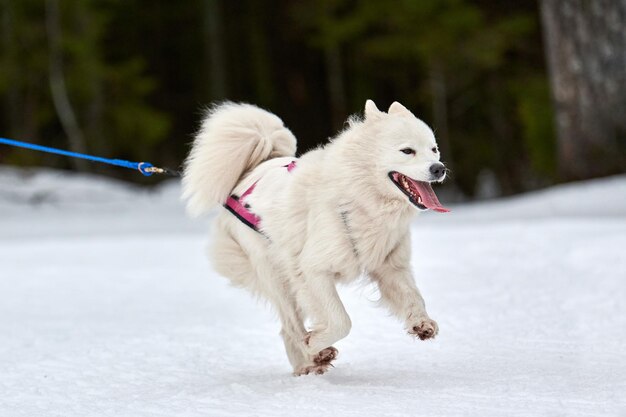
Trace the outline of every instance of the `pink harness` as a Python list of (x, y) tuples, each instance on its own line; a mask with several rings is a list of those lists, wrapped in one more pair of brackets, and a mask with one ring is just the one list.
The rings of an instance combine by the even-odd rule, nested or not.
[[(242, 222), (256, 231), (259, 231), (258, 227), (261, 220), (258, 216), (250, 211), (250, 206), (244, 202), (245, 198), (252, 193), (258, 181), (258, 180), (248, 188), (240, 197), (233, 194), (229, 196), (224, 205), (224, 207), (238, 218)], [(282, 166), (289, 172), (293, 171), (297, 165), (295, 160), (286, 165)]]

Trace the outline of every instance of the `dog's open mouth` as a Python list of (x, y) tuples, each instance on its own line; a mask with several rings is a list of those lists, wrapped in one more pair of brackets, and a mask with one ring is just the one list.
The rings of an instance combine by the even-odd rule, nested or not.
[(421, 181), (414, 180), (409, 177), (398, 172), (393, 171), (388, 174), (393, 182), (409, 199), (416, 207), (422, 210), (430, 209), (439, 212), (449, 212), (450, 210), (441, 205), (430, 183)]

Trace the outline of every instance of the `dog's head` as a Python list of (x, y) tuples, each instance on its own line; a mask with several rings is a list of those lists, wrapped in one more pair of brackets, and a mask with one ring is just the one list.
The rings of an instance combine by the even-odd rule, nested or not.
[(406, 108), (398, 102), (391, 104), (387, 113), (380, 111), (372, 100), (367, 100), (365, 107), (365, 117), (362, 125), (367, 133), (368, 148), (373, 151), (375, 175), (386, 178), (384, 182), (377, 180), (379, 192), (390, 197), (403, 197), (415, 207), (420, 210), (426, 210), (431, 209), (440, 212), (450, 211), (440, 204), (431, 186), (431, 182), (442, 182), (446, 176), (446, 168), (440, 161), (440, 154), (433, 132), (428, 125), (416, 117)]

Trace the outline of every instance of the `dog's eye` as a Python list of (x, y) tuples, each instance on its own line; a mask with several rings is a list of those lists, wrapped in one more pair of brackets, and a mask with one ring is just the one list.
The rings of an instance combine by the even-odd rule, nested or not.
[(405, 149), (401, 149), (401, 152), (408, 155), (415, 155), (416, 151), (410, 148), (403, 148)]
[(431, 149), (433, 153), (437, 153), (438, 151), (437, 147), (434, 147)]

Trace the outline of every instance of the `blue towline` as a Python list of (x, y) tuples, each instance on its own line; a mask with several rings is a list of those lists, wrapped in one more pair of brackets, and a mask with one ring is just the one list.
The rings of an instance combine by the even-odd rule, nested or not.
[(173, 176), (179, 176), (179, 172), (166, 168), (160, 168), (155, 166), (148, 162), (135, 162), (119, 159), (112, 159), (106, 158), (54, 148), (0, 137), (0, 144), (1, 144), (54, 154), (97, 162), (126, 168), (136, 170), (145, 176), (150, 176), (154, 174), (165, 174)]

